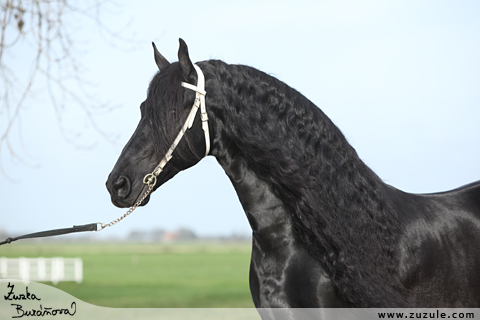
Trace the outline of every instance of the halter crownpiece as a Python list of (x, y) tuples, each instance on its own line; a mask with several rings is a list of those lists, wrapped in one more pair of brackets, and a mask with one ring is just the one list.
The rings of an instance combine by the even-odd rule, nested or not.
[(197, 85), (196, 87), (186, 82), (182, 82), (181, 85), (186, 88), (192, 90), (196, 92), (196, 99), (189, 116), (190, 120), (188, 128), (190, 129), (192, 127), (195, 116), (198, 109), (198, 103), (200, 106), (201, 118), (202, 124), (202, 128), (204, 132), (206, 145), (205, 157), (209, 154), (210, 148), (210, 140), (208, 122), (208, 116), (206, 110), (205, 95), (206, 97), (205, 84), (205, 79), (203, 73), (200, 68), (196, 65), (193, 66), (197, 72)]
[(173, 152), (184, 135), (186, 131), (192, 127), (196, 114), (199, 108), (201, 113), (202, 128), (204, 132), (206, 146), (205, 157), (209, 154), (210, 148), (210, 139), (208, 123), (208, 116), (206, 110), (205, 97), (206, 93), (205, 88), (205, 79), (202, 71), (197, 65), (193, 65), (197, 73), (197, 86), (184, 82), (181, 83), (182, 86), (188, 89), (195, 91), (196, 95), (194, 103), (190, 112), (181, 130), (168, 150), (164, 157), (153, 171), (145, 176), (142, 182), (151, 188), (155, 185), (157, 176), (162, 172), (165, 165), (169, 162), (172, 157)]

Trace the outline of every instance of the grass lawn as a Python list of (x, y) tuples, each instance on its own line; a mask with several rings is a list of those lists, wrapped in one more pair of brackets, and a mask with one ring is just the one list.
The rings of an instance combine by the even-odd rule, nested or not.
[(79, 257), (83, 258), (84, 279), (81, 284), (70, 282), (59, 282), (56, 287), (86, 302), (100, 306), (109, 307), (156, 308), (162, 307), (233, 308), (237, 307), (246, 308), (254, 307), (251, 298), (248, 285), (248, 277), (251, 249), (250, 244), (199, 243), (185, 244), (160, 244), (144, 243), (140, 244), (118, 243), (88, 243), (24, 242), (0, 247), (0, 256), (11, 257), (53, 257), (57, 256), (68, 257)]

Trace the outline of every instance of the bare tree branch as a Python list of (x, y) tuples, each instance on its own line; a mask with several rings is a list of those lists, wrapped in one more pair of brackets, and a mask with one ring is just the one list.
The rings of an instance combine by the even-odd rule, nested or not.
[[(102, 9), (111, 2), (107, 0), (87, 0), (75, 3), (71, 0), (2, 0), (0, 6), (1, 10), (0, 59), (0, 170), (6, 177), (1, 156), (7, 153), (14, 160), (25, 164), (29, 163), (20, 155), (19, 148), (11, 142), (12, 129), (20, 123), (21, 111), (25, 106), (28, 99), (36, 95), (35, 89), (39, 76), (44, 78), (50, 102), (54, 109), (60, 131), (66, 140), (79, 147), (86, 147), (77, 143), (76, 139), (81, 130), (73, 135), (67, 132), (62, 123), (63, 117), (68, 108), (80, 108), (88, 120), (91, 127), (104, 139), (113, 142), (114, 139), (97, 124), (95, 116), (98, 112), (107, 112), (113, 108), (110, 104), (100, 102), (90, 93), (92, 84), (82, 77), (86, 69), (79, 58), (79, 41), (74, 36), (86, 21), (97, 27), (99, 34), (112, 44), (121, 43), (129, 49), (133, 49), (135, 42), (110, 29), (101, 19)], [(31, 56), (31, 68), (28, 76), (20, 75), (7, 64), (8, 52), (21, 45), (27, 45), (34, 49)]]

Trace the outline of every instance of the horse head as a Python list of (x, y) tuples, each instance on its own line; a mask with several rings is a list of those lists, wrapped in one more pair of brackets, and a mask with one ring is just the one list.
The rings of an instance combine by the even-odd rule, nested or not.
[[(108, 178), (106, 185), (111, 197), (112, 203), (118, 207), (130, 207), (140, 199), (147, 187), (144, 181), (145, 176), (152, 172), (165, 156), (188, 117), (196, 98), (196, 93), (184, 87), (182, 83), (196, 85), (198, 76), (194, 66), (190, 59), (186, 43), (181, 38), (178, 54), (179, 61), (175, 63), (169, 63), (159, 52), (153, 43), (155, 61), (159, 70), (150, 83), (147, 93), (147, 99), (140, 104), (141, 118), (133, 135), (125, 146)], [(171, 159), (162, 170), (153, 187), (153, 191), (181, 171), (195, 165), (205, 154), (205, 146), (203, 130), (200, 121), (194, 119), (192, 127), (185, 131), (184, 136), (177, 145)], [(149, 196), (142, 202), (143, 206), (148, 202)]]

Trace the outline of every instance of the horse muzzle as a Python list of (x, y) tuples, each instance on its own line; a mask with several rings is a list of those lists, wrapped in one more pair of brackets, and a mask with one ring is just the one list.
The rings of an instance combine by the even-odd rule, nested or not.
[[(135, 183), (132, 183), (130, 179), (126, 176), (121, 176), (117, 178), (113, 178), (110, 174), (105, 185), (111, 196), (111, 200), (114, 205), (120, 208), (125, 208), (133, 206), (142, 196), (146, 190), (145, 189), (144, 184), (139, 185)], [(142, 201), (141, 206), (146, 205), (150, 198), (150, 194)], [(136, 189), (135, 186), (141, 186), (140, 190), (137, 192), (133, 189)]]

